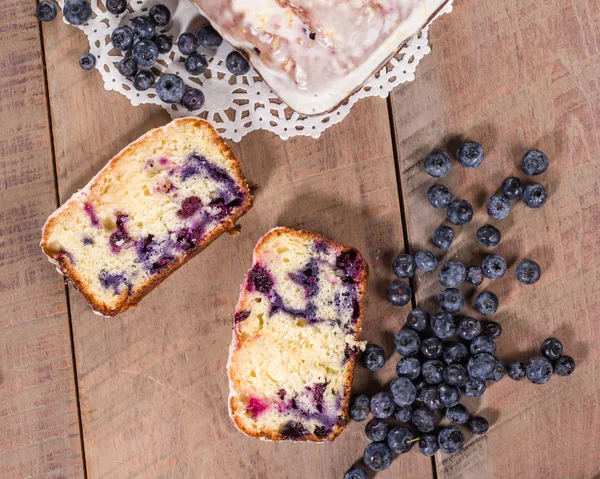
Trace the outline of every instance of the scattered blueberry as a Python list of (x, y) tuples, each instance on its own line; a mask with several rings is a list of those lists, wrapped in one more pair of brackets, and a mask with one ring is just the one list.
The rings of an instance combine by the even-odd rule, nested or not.
[(459, 226), (469, 224), (473, 216), (473, 209), (471, 205), (468, 201), (460, 199), (455, 199), (448, 204), (447, 211), (447, 219), (453, 224)]
[(122, 26), (114, 29), (111, 35), (111, 41), (114, 48), (119, 51), (124, 52), (129, 51), (133, 46), (134, 40), (134, 36), (133, 32), (130, 27), (126, 26)]
[(507, 264), (505, 260), (502, 256), (495, 254), (487, 255), (482, 262), (482, 271), (485, 276), (490, 279), (495, 280), (499, 279), (504, 276), (507, 270)]
[(144, 91), (149, 89), (154, 83), (155, 79), (155, 75), (149, 70), (140, 70), (135, 76), (133, 80), (133, 85), (136, 90), (140, 91)]
[(529, 176), (536, 176), (541, 174), (545, 172), (548, 168), (549, 164), (547, 156), (543, 152), (539, 150), (529, 150), (523, 157), (521, 163), (522, 168), (525, 174)]
[(90, 2), (87, 0), (67, 0), (64, 5), (63, 10), (63, 16), (70, 24), (78, 26), (86, 23), (92, 18), (92, 8)]
[(406, 254), (400, 254), (393, 260), (392, 268), (396, 276), (400, 278), (409, 278), (413, 276), (415, 271), (416, 266), (415, 261), (412, 255)]
[(465, 316), (460, 318), (457, 329), (459, 336), (463, 339), (469, 341), (473, 340), (480, 335), (482, 327), (480, 321), (471, 317)]
[(509, 364), (507, 372), (509, 377), (514, 380), (520, 381), (526, 377), (526, 373), (525, 366), (522, 362), (516, 361)]
[(468, 411), (465, 406), (461, 404), (456, 405), (451, 407), (446, 410), (446, 417), (451, 423), (456, 424), (466, 424), (468, 421), (470, 416)]
[(384, 470), (390, 467), (392, 459), (392, 452), (388, 446), (384, 443), (376, 442), (366, 446), (363, 456), (363, 462), (371, 471), (379, 471)]
[(158, 49), (156, 45), (153, 41), (146, 39), (142, 39), (135, 44), (133, 48), (132, 55), (133, 59), (137, 62), (139, 66), (144, 67), (149, 67), (153, 66), (156, 62), (158, 58)]
[(443, 383), (438, 386), (440, 398), (445, 407), (451, 407), (456, 405), (460, 402), (461, 393), (460, 389), (456, 386)]
[(156, 26), (163, 27), (168, 25), (171, 19), (171, 13), (167, 6), (163, 4), (156, 4), (150, 8), (149, 15), (152, 20)]
[(205, 55), (195, 52), (187, 57), (185, 61), (185, 67), (188, 73), (192, 75), (200, 75), (204, 73), (208, 67), (208, 62)]
[(404, 356), (412, 355), (418, 352), (421, 345), (421, 341), (419, 336), (414, 330), (408, 329), (404, 329), (397, 332), (394, 337), (394, 342), (395, 348), (397, 352)]
[(526, 375), (529, 380), (534, 384), (543, 384), (547, 382), (550, 378), (552, 374), (553, 370), (552, 364), (548, 359), (543, 356), (537, 356), (529, 360), (526, 365)]
[(201, 46), (208, 49), (213, 50), (217, 49), (221, 45), (223, 41), (221, 36), (210, 24), (202, 26), (197, 33), (197, 38)]
[(437, 359), (432, 359), (424, 362), (422, 366), (421, 374), (424, 380), (429, 384), (440, 384), (443, 380), (443, 376), (444, 366), (442, 362)]
[(450, 313), (442, 311), (432, 317), (431, 324), (431, 328), (433, 332), (438, 338), (443, 339), (447, 339), (451, 337), (455, 334), (456, 329), (454, 319)]
[(541, 269), (538, 263), (532, 260), (526, 259), (518, 264), (516, 268), (516, 276), (517, 280), (523, 284), (529, 285), (536, 283), (539, 279), (541, 275)]
[(466, 277), (466, 281), (476, 286), (481, 285), (483, 281), (484, 276), (481, 267), (477, 266), (471, 266), (467, 268)]
[(105, 6), (108, 12), (115, 15), (119, 15), (127, 10), (127, 0), (105, 0)]
[(246, 60), (240, 53), (236, 51), (231, 51), (226, 58), (226, 66), (230, 73), (234, 75), (245, 75), (250, 69), (250, 65)]
[(523, 194), (523, 187), (521, 182), (519, 178), (515, 177), (507, 177), (502, 183), (501, 189), (505, 197), (510, 200), (518, 200), (522, 198)]
[(179, 38), (177, 43), (179, 51), (183, 55), (189, 55), (197, 51), (199, 47), (199, 42), (194, 34), (186, 32), (181, 34)]
[(412, 416), (412, 412), (413, 410), (411, 406), (398, 406), (395, 411), (394, 415), (397, 420), (405, 423), (409, 422)]
[(500, 324), (496, 322), (490, 322), (485, 325), (485, 326), (483, 330), (485, 335), (489, 338), (494, 340), (498, 338), (501, 334), (502, 332), (502, 328)]
[(543, 341), (541, 348), (542, 354), (547, 358), (552, 361), (557, 360), (562, 354), (563, 350), (563, 346), (560, 340), (553, 337), (549, 337)]
[(501, 234), (500, 230), (492, 225), (484, 225), (478, 229), (477, 234), (477, 239), (480, 244), (485, 247), (489, 248), (497, 246), (501, 240)]
[(474, 379), (485, 380), (492, 372), (495, 365), (495, 360), (493, 356), (487, 353), (481, 353), (473, 356), (469, 359), (467, 368), (470, 377)]
[(448, 207), (451, 201), (452, 197), (450, 191), (446, 186), (438, 184), (433, 184), (427, 191), (427, 198), (429, 203), (435, 208), (440, 209)]
[(467, 348), (464, 344), (460, 343), (450, 343), (445, 346), (443, 350), (442, 357), (445, 363), (449, 365), (463, 362), (469, 355)]
[(432, 237), (434, 245), (441, 249), (448, 249), (451, 245), (454, 239), (454, 232), (452, 228), (448, 226), (442, 225), (437, 228), (434, 232)]
[(173, 43), (172, 37), (168, 36), (163, 33), (155, 38), (155, 42), (157, 46), (159, 53), (164, 54), (168, 53), (171, 51)]
[(157, 82), (156, 92), (161, 100), (166, 103), (179, 103), (183, 97), (185, 88), (183, 80), (179, 76), (172, 74), (165, 74)]
[(182, 105), (190, 111), (200, 110), (204, 105), (205, 97), (202, 91), (196, 88), (192, 88), (183, 95), (182, 100)]
[(120, 74), (126, 77), (134, 77), (138, 71), (138, 64), (134, 59), (130, 58), (123, 58), (119, 63), (117, 68)]
[(445, 263), (438, 273), (438, 277), (439, 281), (444, 287), (449, 288), (455, 288), (462, 284), (466, 278), (466, 268), (461, 262), (457, 261), (450, 261)]
[(464, 305), (464, 297), (458, 289), (454, 288), (446, 288), (439, 296), (439, 304), (442, 309), (450, 313), (457, 313), (461, 311)]
[(352, 397), (349, 410), (350, 416), (352, 420), (357, 421), (363, 421), (367, 418), (370, 411), (370, 401), (368, 397), (364, 394), (358, 396)]
[(399, 406), (409, 406), (414, 403), (416, 396), (416, 388), (412, 382), (408, 378), (404, 377), (400, 377), (393, 380), (390, 384), (390, 389), (394, 402)]
[(425, 406), (430, 409), (442, 409), (445, 407), (443, 403), (440, 398), (439, 389), (435, 386), (425, 386), (422, 391), (423, 400), (422, 401)]
[(131, 23), (131, 28), (136, 38), (141, 40), (143, 39), (150, 40), (154, 36), (155, 30), (156, 25), (153, 19), (146, 15), (142, 15), (134, 18)]
[(395, 306), (403, 306), (407, 305), (410, 301), (412, 296), (412, 291), (408, 283), (396, 280), (391, 283), (388, 287), (386, 293), (387, 298), (390, 303)]
[(390, 417), (394, 411), (396, 406), (394, 402), (391, 394), (387, 392), (379, 392), (374, 395), (371, 399), (370, 406), (371, 411), (374, 417), (384, 419)]
[(443, 378), (444, 382), (450, 385), (457, 386), (465, 386), (469, 380), (469, 376), (466, 369), (463, 365), (459, 364), (449, 364), (444, 370), (443, 374)]
[(57, 15), (58, 11), (56, 5), (53, 1), (47, 0), (42, 0), (37, 4), (36, 9), (36, 16), (40, 21), (49, 22), (55, 19)]
[(482, 147), (479, 143), (475, 142), (466, 142), (458, 149), (456, 158), (463, 167), (470, 168), (474, 168), (479, 166), (483, 162), (484, 158), (484, 152)]
[(421, 432), (431, 432), (437, 427), (438, 421), (435, 413), (431, 410), (425, 407), (420, 407), (413, 410), (412, 421), (413, 425)]
[(414, 433), (410, 430), (404, 427), (395, 427), (388, 433), (387, 440), (388, 445), (390, 449), (394, 452), (398, 454), (407, 453), (414, 445), (414, 441), (415, 437)]
[(538, 208), (543, 207), (547, 200), (547, 194), (546, 190), (544, 186), (538, 183), (527, 184), (524, 191), (523, 200), (526, 206), (530, 208)]
[(464, 445), (464, 436), (462, 432), (456, 426), (452, 426), (442, 428), (438, 435), (438, 439), (439, 447), (441, 451), (447, 454), (455, 454), (459, 452), (463, 449)]
[(380, 346), (375, 344), (369, 343), (366, 347), (362, 357), (363, 363), (367, 370), (372, 371), (378, 371), (385, 365), (386, 359), (385, 351)]
[(415, 254), (414, 258), (416, 266), (420, 269), (424, 271), (430, 271), (434, 270), (437, 266), (437, 260), (435, 256), (429, 251), (424, 250), (419, 252)]
[(344, 476), (344, 479), (368, 479), (368, 477), (367, 473), (364, 469), (357, 467), (353, 467), (346, 472)]
[(489, 428), (489, 423), (485, 418), (476, 416), (469, 419), (467, 424), (470, 431), (475, 434), (479, 435), (483, 435), (488, 432)]
[(480, 314), (485, 315), (490, 315), (494, 314), (497, 310), (499, 305), (499, 301), (497, 296), (493, 293), (488, 291), (484, 291), (477, 296), (474, 303), (475, 308)]
[(555, 361), (554, 366), (554, 371), (560, 376), (569, 376), (575, 369), (575, 362), (573, 358), (565, 355), (560, 357)]
[(511, 208), (510, 202), (507, 198), (503, 196), (495, 195), (490, 198), (486, 203), (486, 211), (488, 215), (492, 218), (497, 220), (501, 220), (505, 218), (509, 215)]
[(389, 426), (387, 422), (383, 419), (379, 418), (373, 418), (366, 424), (365, 429), (365, 434), (369, 440), (376, 442), (385, 440), (389, 431)]
[(96, 58), (93, 54), (89, 53), (84, 53), (86, 54), (81, 55), (79, 59), (79, 64), (81, 68), (88, 71), (93, 69), (96, 65)]
[(486, 389), (486, 385), (485, 380), (481, 380), (472, 378), (471, 377), (464, 387), (464, 394), (469, 397), (475, 397), (473, 398), (481, 397), (484, 393)]
[(438, 451), (439, 447), (437, 435), (433, 434), (426, 434), (420, 436), (419, 443), (419, 449), (422, 454), (427, 457), (431, 457)]
[(486, 336), (479, 336), (470, 342), (470, 354), (475, 355), (482, 353), (487, 353), (493, 356), (496, 352), (496, 345), (493, 339)]
[(450, 172), (451, 166), (451, 159), (449, 155), (445, 152), (436, 150), (432, 152), (428, 155), (424, 161), (424, 167), (426, 172), (434, 178), (438, 178), (446, 176)]
[(498, 382), (506, 375), (507, 371), (506, 365), (503, 359), (496, 358), (494, 366), (492, 373), (488, 376), (487, 380), (491, 382)]
[(418, 358), (414, 357), (405, 357), (400, 359), (396, 367), (396, 374), (401, 377), (405, 377), (411, 380), (418, 378), (421, 372), (421, 363)]
[(421, 308), (415, 308), (408, 314), (406, 322), (407, 326), (412, 329), (416, 331), (424, 331), (427, 327), (430, 320), (430, 316), (428, 312)]
[(429, 359), (434, 359), (438, 358), (442, 355), (443, 351), (443, 342), (437, 337), (427, 337), (422, 341), (420, 350), (422, 355)]

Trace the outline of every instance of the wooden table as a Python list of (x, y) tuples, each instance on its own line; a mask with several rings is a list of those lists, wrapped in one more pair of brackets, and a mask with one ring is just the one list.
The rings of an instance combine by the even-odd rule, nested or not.
[[(104, 91), (99, 74), (81, 71), (76, 60), (87, 48), (83, 34), (59, 21), (40, 26), (33, 15), (34, 0), (0, 0), (0, 477), (71, 478), (340, 478), (366, 446), (362, 424), (353, 423), (335, 443), (320, 446), (250, 440), (235, 430), (225, 411), (228, 388), (225, 371), (232, 313), (256, 238), (275, 225), (307, 228), (360, 248), (372, 270), (363, 338), (382, 344), (392, 354), (391, 334), (401, 327), (410, 308), (393, 308), (384, 299), (385, 286), (393, 279), (390, 262), (397, 253), (431, 247), (430, 235), (443, 215), (427, 206), (424, 193), (432, 181), (422, 170), (421, 161), (434, 146), (454, 150), (462, 138), (478, 139), (486, 148), (486, 163), (476, 171), (454, 167), (446, 183), (457, 196), (471, 200), (478, 211), (472, 224), (459, 230), (457, 241), (444, 256), (470, 263), (481, 260), (483, 251), (474, 245), (474, 231), (487, 219), (481, 207), (506, 176), (521, 175), (517, 164), (525, 150), (537, 146), (550, 156), (550, 170), (540, 179), (549, 189), (549, 201), (542, 210), (528, 210), (521, 202), (501, 225), (504, 238), (497, 251), (506, 256), (512, 269), (519, 258), (530, 257), (540, 262), (544, 273), (538, 285), (524, 288), (513, 279), (514, 271), (488, 287), (501, 296), (499, 355), (510, 361), (534, 356), (545, 336), (559, 336), (578, 365), (570, 378), (555, 377), (544, 387), (507, 379), (490, 386), (484, 397), (465, 403), (492, 422), (489, 434), (476, 438), (468, 435), (465, 450), (457, 456), (436, 455), (433, 461), (414, 451), (395, 460), (390, 470), (376, 477), (429, 478), (600, 478), (600, 150), (600, 0), (565, 2), (558, 0), (455, 0), (454, 12), (434, 23), (431, 34), (432, 53), (420, 63), (415, 82), (397, 88), (389, 100), (369, 99), (357, 103), (348, 118), (316, 140), (301, 138), (283, 141), (269, 133), (255, 132), (233, 147), (248, 177), (261, 186), (254, 209), (241, 221), (242, 235), (222, 237), (205, 253), (174, 274), (136, 309), (111, 320), (96, 317), (80, 295), (61, 280), (39, 250), (40, 229), (47, 216), (87, 181), (114, 154), (149, 128), (168, 122), (167, 114), (159, 107), (132, 107), (124, 97)], [(381, 374), (370, 375), (359, 365), (354, 390), (372, 392), (394, 376), (395, 355)], [(439, 289), (434, 275), (418, 274), (414, 282), (416, 303), (432, 309)]]

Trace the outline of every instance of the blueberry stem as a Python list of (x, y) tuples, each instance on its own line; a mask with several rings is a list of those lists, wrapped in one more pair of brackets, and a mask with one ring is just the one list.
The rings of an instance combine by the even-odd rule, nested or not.
[(413, 443), (418, 441), (422, 438), (419, 437), (411, 440), (406, 441), (407, 444)]

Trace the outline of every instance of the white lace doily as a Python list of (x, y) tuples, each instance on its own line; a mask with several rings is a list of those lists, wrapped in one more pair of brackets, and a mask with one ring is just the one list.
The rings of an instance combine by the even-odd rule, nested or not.
[[(173, 118), (189, 116), (190, 112), (181, 105), (168, 105), (161, 102), (153, 89), (142, 92), (136, 91), (129, 80), (118, 73), (117, 64), (124, 57), (111, 47), (110, 34), (116, 27), (130, 23), (135, 14), (146, 12), (155, 3), (162, 3), (169, 7), (173, 15), (172, 23), (165, 29), (158, 27), (156, 31), (173, 37), (175, 48), (168, 54), (160, 54), (158, 62), (153, 68), (155, 73), (166, 72), (178, 74), (189, 86), (199, 87), (205, 95), (205, 107), (196, 114), (211, 123), (222, 136), (237, 142), (246, 134), (257, 129), (264, 129), (275, 133), (283, 139), (301, 135), (316, 138), (327, 128), (342, 121), (359, 99), (372, 96), (386, 98), (396, 85), (414, 80), (415, 70), (419, 62), (430, 50), (427, 39), (429, 23), (417, 37), (412, 38), (388, 64), (346, 102), (333, 112), (317, 116), (305, 117), (294, 112), (281, 102), (253, 70), (246, 75), (238, 77), (230, 74), (225, 66), (225, 58), (233, 48), (225, 42), (216, 52), (199, 50), (209, 58), (209, 69), (201, 76), (188, 75), (176, 46), (176, 41), (180, 34), (186, 31), (195, 32), (206, 23), (190, 0), (129, 0), (129, 12), (116, 16), (105, 11), (103, 0), (91, 0), (94, 15), (88, 24), (79, 27), (88, 37), (91, 52), (97, 59), (97, 69), (101, 72), (106, 90), (115, 90), (126, 96), (134, 106), (147, 103), (162, 105)], [(452, 0), (450, 0), (432, 21), (439, 16), (452, 10)], [(58, 0), (59, 6), (64, 7), (64, 0)]]

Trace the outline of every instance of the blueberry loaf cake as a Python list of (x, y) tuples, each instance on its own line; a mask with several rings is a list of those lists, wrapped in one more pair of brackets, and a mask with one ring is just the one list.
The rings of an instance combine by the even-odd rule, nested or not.
[(252, 195), (237, 160), (209, 123), (193, 118), (184, 118), (173, 121), (164, 127), (152, 130), (119, 153), (81, 190), (76, 193), (48, 219), (43, 229), (42, 249), (50, 259), (87, 299), (97, 313), (107, 316), (113, 316), (137, 304), (144, 296), (184, 263), (202, 250), (223, 233), (234, 228), (237, 221), (252, 205)]
[(346, 426), (355, 356), (365, 347), (359, 340), (368, 268), (358, 251), (312, 233), (277, 227), (260, 239), (254, 250), (253, 265), (246, 276), (233, 320), (233, 334), (228, 365), (230, 387), (229, 410), (235, 426), (247, 435), (267, 440), (290, 440), (320, 442), (334, 439)]

